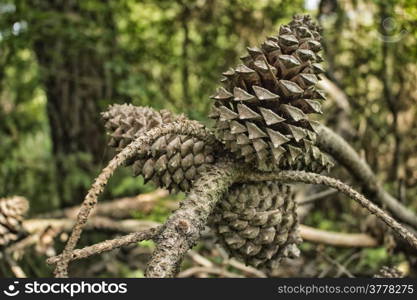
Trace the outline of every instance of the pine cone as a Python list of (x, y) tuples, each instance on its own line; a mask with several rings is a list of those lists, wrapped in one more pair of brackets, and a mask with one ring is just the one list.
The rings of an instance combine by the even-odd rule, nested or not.
[[(160, 137), (149, 147), (148, 152), (144, 155), (139, 155), (127, 161), (125, 165), (132, 165), (134, 176), (143, 175), (146, 182), (150, 181), (154, 182), (157, 186), (166, 188), (173, 192), (181, 191), (188, 192), (193, 182), (214, 161), (214, 147), (196, 138), (182, 135), (173, 135), (169, 134)], [(133, 140), (145, 132), (157, 126), (185, 118), (184, 116), (177, 116), (166, 110), (156, 111), (151, 108), (145, 107), (137, 107), (125, 104), (111, 106), (109, 110), (102, 115), (106, 122), (105, 126), (111, 138), (109, 145), (120, 151)]]
[(374, 278), (402, 278), (403, 276), (402, 272), (397, 269), (398, 268), (393, 267), (383, 266), (378, 272), (378, 273), (374, 275)]
[(168, 110), (164, 110), (157, 111), (148, 107), (139, 107), (128, 104), (124, 104), (120, 105), (116, 104), (109, 107), (108, 111), (101, 113), (102, 117), (105, 122), (105, 127), (110, 137), (109, 146), (116, 148), (116, 151), (120, 151), (136, 138), (145, 132), (157, 126), (175, 121), (180, 116), (176, 116)]
[(309, 119), (308, 115), (314, 113), (321, 113), (321, 103), (325, 98), (322, 92), (316, 89), (316, 85), (323, 70), (319, 63), (323, 60), (318, 53), (321, 49), (319, 29), (309, 16), (295, 16), (290, 24), (281, 26), (278, 35), (269, 37), (263, 44), (261, 48), (248, 48), (249, 55), (242, 57), (243, 64), (224, 73), (223, 86), (211, 97), (215, 100), (210, 117), (216, 120), (215, 126), (218, 131), (219, 138), (225, 143), (225, 147), (247, 163), (253, 163), (261, 170), (281, 169), (295, 169), (319, 172), (332, 165), (331, 160), (315, 146), (316, 134), (318, 123)]
[(187, 192), (191, 187), (193, 182), (201, 173), (205, 172), (208, 166), (214, 162), (214, 150), (212, 146), (206, 144), (196, 138), (180, 135), (169, 135), (162, 136), (155, 141), (150, 148), (150, 153), (145, 157), (136, 157), (133, 166), (133, 171), (135, 176), (142, 175), (146, 181), (150, 180), (158, 186), (166, 188), (173, 192), (182, 191)]
[(230, 188), (229, 192), (219, 204), (210, 218), (210, 224), (217, 234), (220, 242), (231, 255), (255, 267), (264, 267), (275, 268), (283, 257), (296, 257), (300, 254), (297, 246), (301, 241), (298, 232), (298, 222), (296, 212), (296, 204), (290, 192), (289, 186), (284, 186), (271, 182), (266, 183), (236, 184)]
[(26, 199), (22, 197), (15, 196), (8, 198), (0, 198), (0, 247), (5, 246), (11, 242), (17, 240), (20, 232), (21, 232), (21, 224), (23, 220), (24, 216), (27, 212), (29, 208), (29, 204)]

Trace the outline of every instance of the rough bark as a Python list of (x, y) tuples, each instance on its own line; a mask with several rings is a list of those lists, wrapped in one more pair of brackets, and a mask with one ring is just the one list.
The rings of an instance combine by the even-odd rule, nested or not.
[(157, 246), (147, 267), (146, 276), (154, 278), (169, 277), (173, 277), (178, 273), (180, 264), (187, 251), (193, 247), (199, 238), (200, 234), (207, 222), (208, 217), (222, 196), (233, 182), (235, 173), (234, 169), (221, 164), (215, 166), (208, 172), (198, 179), (194, 188), (185, 200), (180, 204), (180, 208), (170, 216), (161, 232), (156, 239)]

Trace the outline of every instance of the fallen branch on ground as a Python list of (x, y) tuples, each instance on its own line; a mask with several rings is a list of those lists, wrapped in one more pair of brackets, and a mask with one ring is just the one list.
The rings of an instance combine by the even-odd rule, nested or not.
[[(132, 220), (128, 220), (116, 221), (108, 218), (100, 217), (94, 217), (89, 220), (84, 229), (87, 230), (99, 230), (115, 232), (128, 233), (137, 231), (146, 230), (158, 224), (152, 221)], [(50, 226), (58, 231), (63, 231), (67, 232), (72, 230), (72, 229), (75, 224), (75, 220), (69, 219), (28, 219), (23, 222), (23, 227), (28, 233), (32, 234), (37, 233), (41, 233)]]
[(332, 232), (318, 229), (314, 228), (304, 225), (300, 225), (300, 234), (303, 240), (311, 242), (316, 243), (324, 244), (339, 247), (375, 247), (379, 245), (378, 241), (369, 235), (365, 234), (357, 233), (359, 234), (346, 233)]
[(223, 269), (214, 267), (192, 267), (178, 274), (178, 278), (185, 278), (195, 276), (199, 274), (208, 274), (217, 275), (221, 277), (228, 278), (242, 278), (244, 277), (235, 273), (232, 273)]
[(146, 277), (173, 277), (177, 274), (180, 263), (183, 257), (190, 248), (194, 246), (200, 236), (200, 234), (207, 222), (208, 217), (223, 194), (233, 182), (235, 174), (234, 169), (228, 165), (219, 164), (212, 167), (211, 170), (202, 175), (195, 184), (195, 188), (191, 191), (187, 198), (180, 203), (180, 208), (171, 215), (163, 227), (163, 229), (156, 239), (157, 246), (147, 266), (146, 273)]
[[(98, 204), (91, 216), (103, 216), (116, 219), (129, 217), (133, 211), (149, 212), (160, 199), (168, 196), (168, 190), (159, 189), (152, 192), (131, 197), (127, 197), (116, 199)], [(76, 206), (40, 215), (36, 218), (68, 218), (73, 219), (77, 216), (80, 206)]]

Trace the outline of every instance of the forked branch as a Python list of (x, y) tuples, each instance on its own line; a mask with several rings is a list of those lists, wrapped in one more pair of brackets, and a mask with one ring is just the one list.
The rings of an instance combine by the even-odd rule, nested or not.
[[(70, 261), (86, 258), (90, 256), (98, 254), (135, 243), (146, 240), (150, 240), (154, 238), (158, 234), (160, 230), (160, 226), (140, 232), (137, 232), (113, 239), (104, 241), (81, 249), (77, 249), (71, 252)], [(47, 261), (48, 264), (54, 264), (58, 262), (63, 259), (63, 254), (49, 258)]]
[(170, 134), (187, 135), (196, 137), (208, 143), (214, 143), (215, 138), (206, 128), (196, 121), (191, 121), (184, 118), (180, 120), (158, 127), (152, 129), (145, 133), (127, 146), (113, 158), (96, 179), (86, 196), (82, 204), (79, 212), (77, 216), (77, 220), (69, 239), (62, 254), (62, 258), (57, 264), (54, 272), (56, 277), (60, 278), (68, 277), (68, 264), (71, 258), (74, 249), (80, 237), (83, 228), (86, 223), (91, 212), (97, 203), (98, 196), (100, 195), (108, 181), (117, 168), (123, 164), (128, 159), (138, 154), (142, 151), (147, 151), (149, 145), (159, 137), (166, 134)]
[[(181, 202), (179, 209), (171, 215), (165, 224), (160, 227), (151, 229), (143, 232), (133, 233), (117, 239), (107, 241), (81, 249), (73, 250), (73, 248), (65, 258), (65, 253), (49, 259), (48, 263), (54, 263), (59, 264), (66, 259), (66, 268), (70, 261), (86, 257), (146, 239), (153, 239), (156, 243), (156, 248), (147, 266), (146, 277), (173, 277), (178, 273), (180, 264), (184, 256), (195, 244), (198, 240), (201, 232), (206, 224), (209, 216), (228, 188), (235, 182), (242, 182), (273, 181), (285, 183), (294, 183), (299, 182), (311, 184), (322, 184), (337, 190), (358, 202), (382, 220), (413, 247), (417, 250), (417, 238), (403, 226), (370, 201), (347, 185), (336, 179), (317, 174), (298, 171), (262, 172), (244, 169), (232, 163), (219, 163), (214, 165), (196, 181), (194, 187), (185, 200)], [(375, 246), (369, 240), (367, 246)]]

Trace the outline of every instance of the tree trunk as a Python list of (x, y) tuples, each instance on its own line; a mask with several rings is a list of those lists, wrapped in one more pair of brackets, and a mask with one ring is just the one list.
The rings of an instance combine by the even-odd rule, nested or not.
[(48, 18), (40, 17), (33, 20), (32, 26), (37, 34), (34, 38), (34, 50), (39, 63), (47, 99), (47, 113), (49, 120), (56, 170), (58, 191), (64, 206), (72, 205), (80, 202), (86, 191), (86, 187), (89, 183), (87, 178), (92, 178), (97, 171), (105, 153), (105, 141), (104, 130), (99, 118), (104, 100), (109, 100), (114, 96), (110, 71), (106, 72), (105, 63), (111, 56), (114, 45), (114, 26), (111, 8), (107, 7), (105, 12), (101, 11), (87, 10), (79, 6), (76, 1), (32, 1), (32, 9), (52, 15)]

